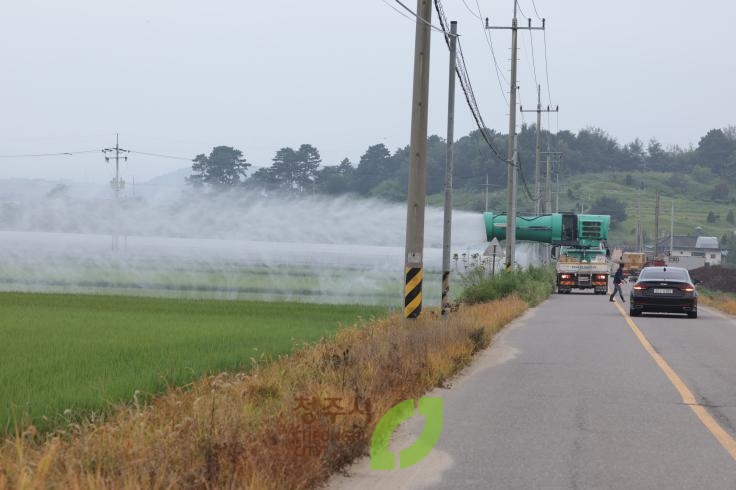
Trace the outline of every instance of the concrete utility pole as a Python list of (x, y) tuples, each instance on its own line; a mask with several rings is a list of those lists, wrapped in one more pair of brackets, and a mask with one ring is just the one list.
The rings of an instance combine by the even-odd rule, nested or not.
[(414, 319), (420, 315), (422, 307), (424, 217), (426, 198), (426, 158), (429, 79), (430, 47), (432, 0), (417, 0), (413, 86), (410, 149), (410, 163), (408, 189), (405, 259), (404, 317)]
[(643, 246), (642, 228), (641, 224), (640, 203), (640, 197), (637, 197), (637, 228), (636, 226), (637, 232), (637, 252), (642, 252), (644, 247)]
[[(108, 157), (108, 153), (114, 153), (115, 167), (115, 178), (111, 181), (111, 185), (114, 191), (116, 200), (119, 198), (120, 191), (124, 185), (124, 183), (120, 178), (119, 170), (120, 171), (119, 163), (120, 165), (121, 154), (126, 154), (130, 151), (119, 147), (119, 136), (116, 132), (116, 143), (115, 147), (103, 149), (102, 151), (105, 155), (105, 161), (109, 162), (111, 157)], [(122, 157), (124, 161), (127, 161), (127, 155)]]
[[(551, 109), (548, 105), (546, 109), (542, 109), (541, 102), (541, 85), (538, 85), (538, 101), (536, 110), (525, 110), (520, 105), (520, 112), (537, 112), (536, 131), (535, 170), (535, 214), (537, 215), (541, 214), (542, 208), (542, 200), (540, 176), (541, 172), (541, 113), (558, 112), (559, 108), (558, 105), (555, 109)], [(549, 172), (549, 159), (548, 157), (547, 166), (547, 172)]]
[[(108, 156), (108, 153), (114, 153), (115, 167), (115, 176), (111, 183), (111, 185), (114, 191), (116, 206), (118, 206), (120, 191), (124, 186), (124, 182), (120, 177), (120, 164), (121, 154), (123, 154), (123, 160), (127, 161), (127, 154), (130, 151), (119, 147), (119, 136), (116, 132), (116, 145), (112, 148), (105, 148), (102, 151), (105, 156), (105, 161), (109, 162), (111, 157)], [(113, 218), (112, 250), (117, 250), (119, 247), (119, 233), (117, 220), (117, 216)]]
[(516, 211), (515, 192), (514, 185), (518, 166), (516, 150), (516, 106), (517, 84), (517, 35), (519, 29), (540, 30), (545, 29), (545, 19), (542, 20), (542, 27), (531, 27), (531, 19), (529, 19), (528, 27), (518, 27), (517, 14), (517, 0), (514, 0), (514, 13), (511, 27), (489, 26), (487, 17), (485, 29), (511, 29), (512, 33), (511, 62), (509, 113), (509, 126), (507, 152), (507, 214), (506, 237), (506, 270), (513, 270), (515, 258), (516, 225), (515, 227)]
[(551, 186), (552, 164), (557, 165), (562, 158), (564, 152), (554, 151), (549, 151), (541, 152), (542, 155), (546, 155), (546, 164), (545, 187), (544, 199), (545, 203), (544, 212), (548, 214), (552, 212), (552, 206), (551, 202), (552, 190)]
[(501, 187), (497, 184), (493, 184), (489, 183), (489, 176), (486, 172), (485, 180), (485, 184), (480, 184), (481, 187), (484, 187), (484, 200), (485, 202), (484, 207), (484, 211), (488, 213), (489, 207), (489, 187)]
[(655, 211), (655, 216), (654, 249), (654, 258), (656, 259), (659, 255), (658, 241), (659, 235), (659, 223), (660, 201), (660, 196), (659, 191), (656, 192)]
[(672, 200), (671, 203), (671, 210), (670, 231), (669, 252), (670, 257), (672, 254), (673, 247), (674, 219), (674, 200)]
[[(549, 154), (547, 154), (546, 159), (545, 185), (545, 202), (544, 211), (547, 215), (551, 213), (551, 159)], [(548, 145), (548, 152), (549, 150), (549, 143)]]
[(517, 18), (516, 14), (517, 8), (517, 2), (514, 0), (514, 14), (512, 22), (511, 78), (510, 85), (510, 105), (507, 155), (508, 159), (507, 166), (507, 205), (506, 256), (505, 266), (508, 271), (512, 271), (515, 261), (515, 252), (516, 230), (515, 221), (516, 215), (515, 182), (517, 167), (517, 163), (515, 150), (516, 136), (516, 106), (517, 84)]
[(457, 34), (457, 21), (450, 21), (450, 43), (448, 97), (448, 115), (447, 126), (446, 159), (445, 193), (443, 239), (443, 266), (441, 308), (442, 315), (448, 314), (449, 309), (450, 269), (452, 206), (453, 147), (454, 141), (454, 116), (455, 94), (456, 56)]

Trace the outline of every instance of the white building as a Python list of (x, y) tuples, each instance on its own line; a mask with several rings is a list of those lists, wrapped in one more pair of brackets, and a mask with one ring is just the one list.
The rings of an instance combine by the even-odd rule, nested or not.
[(666, 262), (674, 266), (684, 267), (688, 269), (693, 269), (701, 267), (705, 265), (720, 265), (723, 257), (723, 252), (719, 249), (718, 237), (711, 237), (701, 236), (697, 237), (691, 236), (672, 236), (672, 249), (670, 252), (670, 237), (662, 238), (658, 243), (658, 249), (665, 252)]

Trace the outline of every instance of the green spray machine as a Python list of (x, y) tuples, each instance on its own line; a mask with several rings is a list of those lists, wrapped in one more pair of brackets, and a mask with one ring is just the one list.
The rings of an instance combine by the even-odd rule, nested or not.
[[(516, 216), (516, 240), (546, 243), (553, 245), (552, 256), (557, 259), (557, 288), (559, 293), (568, 293), (575, 289), (593, 289), (596, 294), (606, 294), (608, 289), (608, 277), (610, 270), (610, 254), (606, 242), (610, 225), (610, 215), (590, 215), (566, 213), (555, 213), (535, 216)], [(483, 213), (488, 242), (495, 238), (502, 241), (506, 238), (507, 216), (502, 214)]]

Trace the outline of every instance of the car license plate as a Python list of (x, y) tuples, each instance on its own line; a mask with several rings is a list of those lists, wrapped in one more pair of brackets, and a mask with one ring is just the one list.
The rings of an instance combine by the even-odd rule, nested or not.
[(655, 288), (654, 291), (655, 294), (672, 294), (673, 290), (671, 289)]

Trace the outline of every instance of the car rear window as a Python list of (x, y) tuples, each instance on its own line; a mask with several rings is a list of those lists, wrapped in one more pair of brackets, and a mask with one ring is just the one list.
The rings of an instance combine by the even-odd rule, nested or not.
[(665, 269), (667, 270), (659, 269), (654, 270), (644, 270), (639, 277), (639, 281), (661, 280), (665, 280), (689, 282), (690, 280), (689, 275), (687, 271), (681, 270)]

